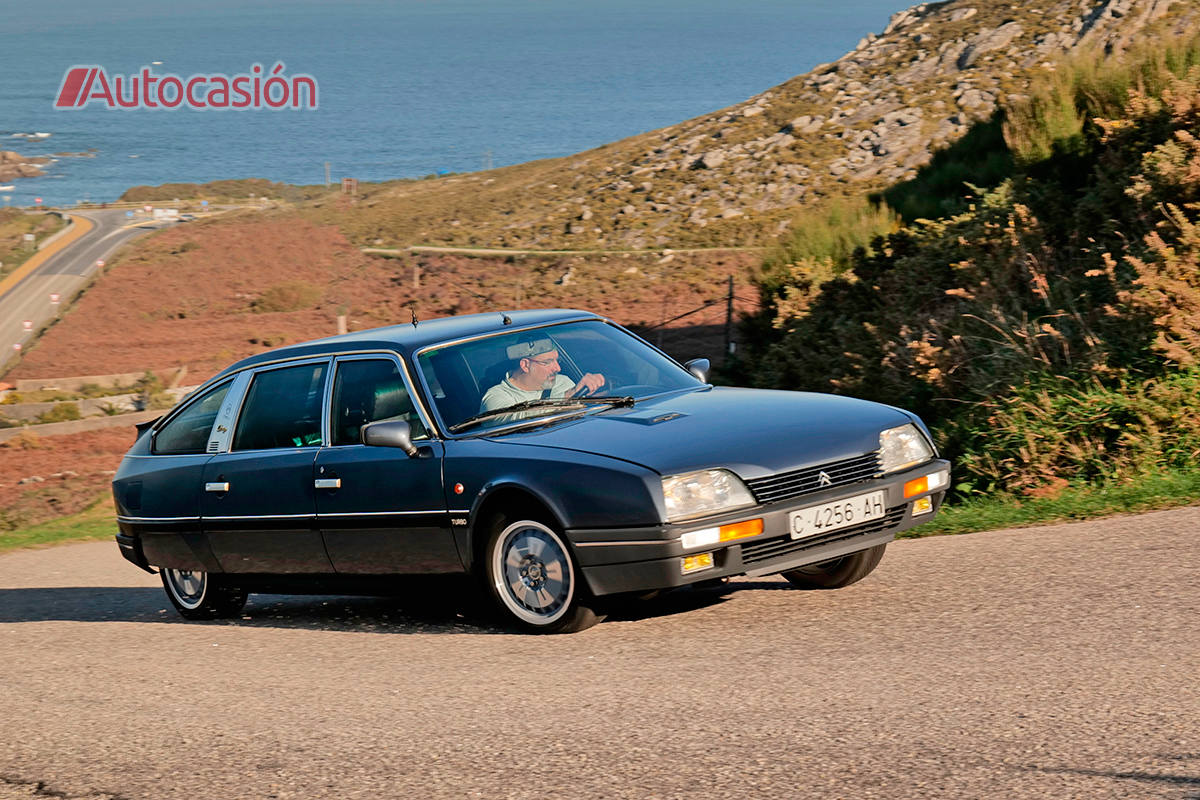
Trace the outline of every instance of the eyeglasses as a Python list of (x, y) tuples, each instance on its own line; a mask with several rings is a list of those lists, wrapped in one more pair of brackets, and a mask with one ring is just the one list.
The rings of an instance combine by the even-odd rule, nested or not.
[(529, 360), (533, 363), (537, 364), (541, 366), (547, 366), (558, 363), (558, 356), (550, 359), (542, 359), (530, 358)]

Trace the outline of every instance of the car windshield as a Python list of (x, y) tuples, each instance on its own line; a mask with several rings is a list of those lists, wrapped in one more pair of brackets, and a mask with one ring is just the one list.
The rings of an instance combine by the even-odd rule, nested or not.
[(565, 413), (624, 406), (645, 397), (665, 392), (701, 386), (701, 382), (678, 364), (619, 327), (597, 319), (498, 334), (460, 344), (430, 348), (418, 354), (419, 371), (447, 429), (476, 432)]

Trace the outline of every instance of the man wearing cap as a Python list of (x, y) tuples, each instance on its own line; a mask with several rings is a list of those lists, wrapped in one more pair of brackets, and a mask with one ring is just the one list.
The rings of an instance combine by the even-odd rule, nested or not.
[(543, 398), (567, 398), (591, 394), (604, 385), (606, 379), (600, 374), (586, 373), (577, 384), (561, 373), (557, 350), (551, 339), (545, 338), (511, 345), (505, 353), (514, 364), (501, 382), (487, 390), (481, 401), (481, 411), (488, 411), (507, 407), (525, 401)]

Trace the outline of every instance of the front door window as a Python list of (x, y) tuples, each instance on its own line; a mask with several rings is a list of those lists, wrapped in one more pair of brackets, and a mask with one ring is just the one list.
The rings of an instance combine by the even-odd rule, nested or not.
[(410, 424), (412, 440), (427, 439), (428, 434), (416, 410), (411, 396), (395, 362), (389, 359), (345, 360), (338, 365), (334, 386), (331, 423), (332, 444), (336, 446), (359, 444), (361, 427), (372, 422), (402, 419)]

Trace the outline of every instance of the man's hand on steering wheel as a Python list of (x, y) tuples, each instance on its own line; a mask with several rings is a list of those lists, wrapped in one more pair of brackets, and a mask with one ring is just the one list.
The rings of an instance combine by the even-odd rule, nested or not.
[(593, 394), (605, 384), (605, 379), (602, 374), (588, 373), (583, 375), (574, 388), (569, 397), (589, 396)]

